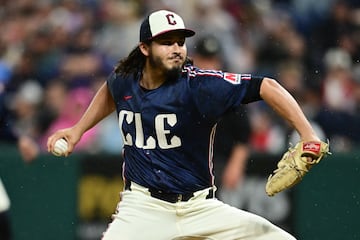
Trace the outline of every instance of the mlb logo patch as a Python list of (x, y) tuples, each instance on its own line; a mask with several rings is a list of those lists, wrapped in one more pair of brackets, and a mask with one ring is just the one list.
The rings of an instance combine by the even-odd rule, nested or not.
[(230, 73), (228, 72), (224, 72), (224, 80), (225, 80), (233, 84), (240, 84), (241, 82), (241, 74)]

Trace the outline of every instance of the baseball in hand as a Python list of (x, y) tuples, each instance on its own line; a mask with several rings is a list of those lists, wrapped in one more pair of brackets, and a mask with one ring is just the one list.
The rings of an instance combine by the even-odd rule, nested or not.
[(68, 144), (66, 140), (62, 138), (62, 139), (57, 140), (55, 143), (53, 151), (52, 150), (53, 155), (58, 156), (65, 156), (65, 154), (68, 150)]

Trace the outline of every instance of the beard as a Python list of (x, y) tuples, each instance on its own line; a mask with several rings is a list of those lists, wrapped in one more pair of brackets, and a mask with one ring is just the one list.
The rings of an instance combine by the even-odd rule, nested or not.
[(178, 79), (182, 71), (183, 64), (176, 66), (174, 66), (170, 68), (166, 67), (164, 63), (162, 62), (161, 58), (150, 55), (149, 60), (150, 66), (154, 68), (155, 69), (159, 69), (163, 72), (166, 79), (166, 81), (174, 81)]

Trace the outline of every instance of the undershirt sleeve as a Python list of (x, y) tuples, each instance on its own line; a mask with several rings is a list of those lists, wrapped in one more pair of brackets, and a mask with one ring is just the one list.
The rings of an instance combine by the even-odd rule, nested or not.
[(248, 87), (248, 89), (242, 101), (243, 104), (245, 104), (257, 101), (262, 100), (261, 96), (260, 95), (260, 90), (261, 84), (263, 80), (263, 77), (256, 76), (252, 76), (252, 78)]

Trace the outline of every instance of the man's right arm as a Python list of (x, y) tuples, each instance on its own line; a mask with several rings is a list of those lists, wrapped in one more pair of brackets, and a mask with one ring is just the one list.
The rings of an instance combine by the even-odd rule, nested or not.
[(115, 104), (113, 100), (112, 96), (107, 86), (107, 83), (104, 83), (100, 88), (94, 97), (92, 101), (83, 115), (79, 121), (74, 125), (73, 130), (78, 131), (81, 135), (94, 126), (103, 119), (115, 110)]
[(85, 132), (90, 129), (107, 116), (115, 110), (115, 104), (112, 96), (108, 88), (107, 83), (104, 83), (97, 92), (92, 101), (85, 112), (77, 123), (73, 126), (69, 128), (59, 130), (53, 134), (48, 138), (47, 146), (49, 153), (53, 150), (56, 140), (63, 138), (68, 142), (68, 152), (66, 156), (70, 154), (77, 143)]

